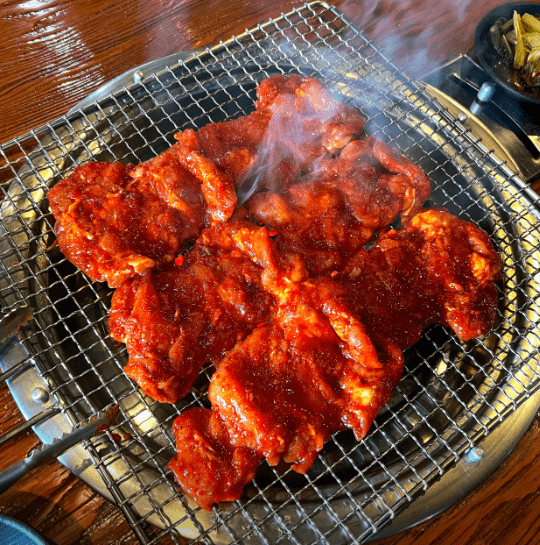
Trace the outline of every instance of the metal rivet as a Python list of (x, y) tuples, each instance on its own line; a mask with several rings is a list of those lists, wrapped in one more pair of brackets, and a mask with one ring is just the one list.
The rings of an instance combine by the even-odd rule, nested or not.
[(142, 71), (138, 71), (136, 72), (135, 72), (133, 77), (134, 83), (140, 83), (142, 80), (144, 76), (144, 74)]
[(471, 463), (476, 463), (478, 462), (484, 457), (485, 453), (484, 449), (480, 447), (472, 447), (474, 448), (469, 449), (466, 454), (466, 460)]
[(44, 404), (48, 401), (50, 396), (48, 391), (45, 388), (41, 387), (37, 387), (32, 391), (31, 396), (32, 398), (35, 402)]
[(467, 115), (463, 113), (459, 113), (457, 117), (458, 121), (462, 122), (462, 123), (466, 121), (467, 119)]

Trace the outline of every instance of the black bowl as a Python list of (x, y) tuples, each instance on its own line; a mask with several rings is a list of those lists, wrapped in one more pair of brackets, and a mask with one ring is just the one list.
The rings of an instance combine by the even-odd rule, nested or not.
[(540, 104), (540, 99), (512, 84), (509, 80), (511, 72), (508, 62), (504, 61), (496, 50), (491, 41), (489, 29), (501, 17), (507, 20), (512, 19), (514, 10), (521, 15), (528, 13), (535, 16), (540, 16), (540, 2), (518, 2), (501, 5), (495, 8), (490, 11), (481, 19), (476, 28), (474, 38), (474, 46), (479, 62), (482, 67), (490, 76), (495, 83), (496, 83), (518, 101)]

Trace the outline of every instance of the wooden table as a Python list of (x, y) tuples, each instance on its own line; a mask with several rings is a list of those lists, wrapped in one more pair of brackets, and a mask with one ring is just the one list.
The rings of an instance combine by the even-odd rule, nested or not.
[[(174, 0), (91, 0), (4, 0), (0, 6), (0, 141), (5, 141), (36, 127), (65, 112), (88, 94), (119, 74), (144, 63), (179, 51), (216, 43), (242, 31), (254, 23), (280, 14), (296, 4), (290, 1)], [(437, 544), (442, 545), (532, 545), (540, 543), (540, 427), (537, 419), (507, 461), (482, 485), (462, 501), (441, 515), (402, 534), (380, 541), (379, 545)], [(0, 510), (30, 524), (56, 545), (135, 545), (137, 540), (118, 509), (96, 494), (57, 462), (51, 462), (33, 471), (0, 497)], [(367, 0), (363, 2), (335, 1), (335, 5), (359, 26), (363, 26), (377, 42), (383, 44), (413, 73), (418, 73), (471, 46), (474, 27), (480, 16), (501, 1), (454, 2), (458, 7), (454, 9), (450, 1), (412, 0)], [(22, 458), (39, 443), (31, 432), (0, 447), (0, 470)], [(5, 385), (0, 387), (0, 431), (5, 432), (21, 422), (22, 418)], [(428, 45), (429, 55), (413, 50), (417, 44)]]

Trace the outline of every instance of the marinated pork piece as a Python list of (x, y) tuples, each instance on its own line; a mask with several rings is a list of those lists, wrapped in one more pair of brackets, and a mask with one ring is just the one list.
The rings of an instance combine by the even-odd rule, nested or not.
[[(364, 118), (354, 109), (331, 97), (324, 85), (314, 78), (304, 77), (293, 74), (288, 76), (278, 75), (263, 80), (258, 86), (256, 108), (258, 112), (269, 113), (274, 117), (278, 117), (281, 123), (289, 117), (305, 127), (303, 133), (310, 133), (311, 137), (306, 145), (317, 147), (321, 147), (329, 153), (334, 153), (343, 147), (356, 137), (362, 136), (366, 123)], [(283, 137), (288, 138), (285, 133)]]
[(384, 338), (396, 343), (404, 350), (418, 341), (424, 329), (433, 322), (450, 326), (462, 341), (486, 335), (492, 327), (496, 315), (497, 291), (494, 283), (501, 278), (501, 261), (486, 233), (471, 223), (461, 220), (440, 207), (418, 213), (401, 230), (391, 230), (382, 235), (370, 250), (362, 249), (347, 266), (340, 281), (349, 288), (349, 302), (367, 326), (370, 336)]
[(308, 470), (332, 432), (347, 428), (352, 429), (359, 440), (364, 437), (377, 413), (389, 400), (393, 388), (401, 377), (403, 357), (398, 347), (389, 343), (376, 347), (367, 335), (364, 326), (349, 309), (343, 298), (345, 290), (331, 279), (307, 280), (292, 288), (280, 302), (274, 318), (267, 324), (257, 329), (245, 340), (239, 343), (221, 360), (210, 384), (209, 397), (213, 408), (223, 417), (233, 445), (249, 447), (266, 458), (272, 466), (281, 459), (293, 464), (293, 470), (303, 473)]
[(327, 161), (316, 177), (306, 176), (279, 194), (272, 192), (255, 194), (247, 205), (254, 220), (276, 230), (278, 234), (276, 240), (283, 251), (298, 253), (303, 256), (312, 275), (323, 275), (342, 268), (347, 259), (373, 238), (377, 231), (388, 226), (399, 217), (405, 220), (419, 210), (430, 194), (430, 182), (423, 172), (407, 158), (400, 156), (388, 146), (375, 138), (370, 137), (349, 143), (342, 151), (338, 158)]
[(248, 115), (220, 123), (211, 123), (201, 128), (197, 134), (201, 152), (206, 157), (212, 161), (220, 168), (232, 176), (237, 181), (242, 173), (249, 169), (255, 160), (258, 149), (264, 138), (271, 116), (257, 111)]
[[(178, 265), (160, 272), (147, 271), (143, 276), (126, 281), (114, 294), (108, 323), (111, 337), (127, 344), (129, 360), (124, 372), (136, 381), (143, 391), (157, 401), (173, 403), (188, 394), (203, 364), (210, 362), (217, 364), (225, 353), (257, 327), (272, 318), (275, 299), (287, 290), (289, 285), (307, 278), (307, 272), (301, 258), (278, 251), (267, 230), (242, 219), (234, 219), (224, 224), (217, 224), (202, 231), (193, 249), (184, 257), (177, 261)], [(240, 210), (236, 217), (243, 217)]]
[[(161, 402), (175, 402), (189, 392), (203, 364), (210, 362), (216, 367), (208, 392), (213, 409), (188, 409), (173, 424), (178, 450), (169, 467), (186, 493), (207, 510), (216, 502), (238, 499), (264, 456), (271, 465), (286, 460), (297, 472), (307, 472), (333, 431), (351, 429), (361, 440), (402, 375), (403, 350), (416, 342), (425, 327), (434, 322), (450, 326), (463, 340), (486, 334), (494, 321), (501, 264), (485, 232), (441, 209), (421, 210), (430, 193), (429, 180), (419, 167), (376, 138), (363, 136), (365, 120), (351, 108), (334, 100), (317, 80), (294, 75), (270, 77), (258, 86), (256, 112), (238, 119), (178, 133), (177, 143), (159, 157), (140, 165), (92, 164), (80, 167), (48, 193), (61, 251), (94, 280), (106, 280), (115, 290), (109, 320), (110, 336), (127, 344), (129, 359), (125, 371), (148, 395)], [(266, 192), (253, 195), (245, 208), (238, 205), (237, 191), (254, 178)], [(291, 154), (287, 132), (302, 135)], [(268, 160), (272, 142), (278, 140), (277, 155)], [(191, 250), (182, 255), (185, 243), (197, 239)], [(401, 219), (401, 229), (388, 229), (396, 219)]]
[(365, 119), (353, 109), (332, 98), (322, 84), (311, 78), (303, 78), (297, 75), (289, 76), (274, 76), (263, 81), (257, 88), (257, 112), (268, 117), (269, 122), (263, 139), (249, 169), (244, 170), (238, 180), (237, 189), (241, 200), (248, 199), (253, 193), (263, 190), (275, 192), (283, 191), (300, 178), (303, 173), (316, 171), (322, 161), (329, 158), (352, 140), (362, 136), (365, 128)]
[(223, 501), (233, 501), (240, 497), (244, 488), (254, 477), (261, 457), (252, 450), (244, 447), (236, 447), (231, 444), (228, 432), (219, 414), (208, 409), (194, 408), (183, 412), (173, 423), (173, 431), (177, 444), (177, 453), (169, 463), (169, 469), (177, 476), (177, 480), (187, 494), (191, 497), (204, 509), (210, 510), (213, 504)]
[(51, 209), (56, 221), (55, 229), (59, 246), (66, 257), (95, 281), (107, 281), (110, 287), (118, 287), (127, 279), (141, 274), (150, 269), (163, 267), (172, 262), (182, 250), (185, 241), (194, 239), (203, 227), (205, 208), (199, 181), (179, 164), (174, 146), (161, 155), (138, 166), (125, 165), (118, 163), (91, 163), (80, 166), (68, 177), (62, 180), (49, 191), (48, 197)]
[(113, 295), (109, 321), (110, 334), (114, 339), (126, 343), (130, 358), (124, 372), (137, 382), (143, 391), (157, 401), (173, 403), (188, 394), (203, 364), (207, 362), (217, 363), (229, 349), (272, 316), (273, 297), (261, 287), (263, 268), (232, 239), (239, 230), (269, 238), (264, 228), (259, 228), (248, 222), (235, 221), (205, 229), (194, 247), (183, 262), (165, 271), (157, 272), (149, 271), (143, 276), (126, 281)]
[(161, 269), (172, 263), (182, 250), (186, 241), (194, 240), (208, 220), (225, 221), (233, 214), (237, 201), (234, 185), (234, 176), (249, 165), (266, 128), (268, 116), (255, 113), (249, 116), (223, 124), (212, 124), (203, 129), (199, 135), (189, 130), (178, 135), (179, 142), (160, 155), (137, 166), (114, 163), (90, 163), (77, 167), (72, 175), (60, 181), (48, 194), (51, 210), (56, 220), (55, 228), (60, 249), (68, 259), (95, 281), (107, 281), (111, 287), (118, 287), (127, 279), (137, 276), (150, 269)]

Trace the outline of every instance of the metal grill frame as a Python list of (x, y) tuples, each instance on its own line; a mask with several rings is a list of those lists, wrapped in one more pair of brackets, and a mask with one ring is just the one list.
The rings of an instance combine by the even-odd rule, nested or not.
[[(77, 112), (72, 113), (0, 146), (0, 180), (5, 188), (0, 211), (0, 300), (6, 311), (27, 302), (36, 309), (33, 322), (21, 331), (22, 342), (8, 345), (10, 364), (37, 370), (51, 394), (51, 405), (60, 409), (62, 419), (54, 424), (61, 432), (119, 402), (121, 415), (113, 428), (85, 444), (83, 456), (92, 461), (110, 496), (120, 507), (142, 544), (157, 543), (165, 534), (180, 544), (180, 535), (206, 543), (344, 543), (366, 541), (447, 470), (466, 452), (540, 388), (538, 315), (540, 247), (540, 209), (538, 196), (426, 93), (422, 85), (410, 79), (365, 36), (330, 5), (314, 1), (264, 23)], [(464, 344), (440, 327), (429, 328), (420, 344), (409, 351), (407, 369), (392, 401), (376, 420), (367, 438), (359, 445), (341, 433), (334, 436), (310, 473), (300, 482), (289, 468), (282, 473), (266, 467), (264, 479), (258, 476), (241, 501), (206, 513), (181, 496), (165, 466), (175, 446), (169, 430), (174, 418), (183, 408), (203, 404), (209, 368), (188, 398), (174, 407), (164, 407), (144, 397), (122, 373), (126, 352), (108, 337), (106, 323), (110, 291), (71, 268), (54, 247), (53, 221), (46, 203), (47, 189), (77, 165), (92, 160), (144, 161), (172, 145), (175, 131), (245, 114), (252, 108), (254, 85), (269, 74), (294, 72), (317, 77), (339, 98), (357, 107), (368, 119), (368, 132), (375, 133), (421, 165), (434, 182), (433, 204), (446, 206), (464, 219), (475, 221), (488, 231), (504, 262), (504, 279), (500, 286), (499, 322), (488, 338)], [(150, 539), (144, 528), (148, 522), (162, 529), (158, 536)]]

